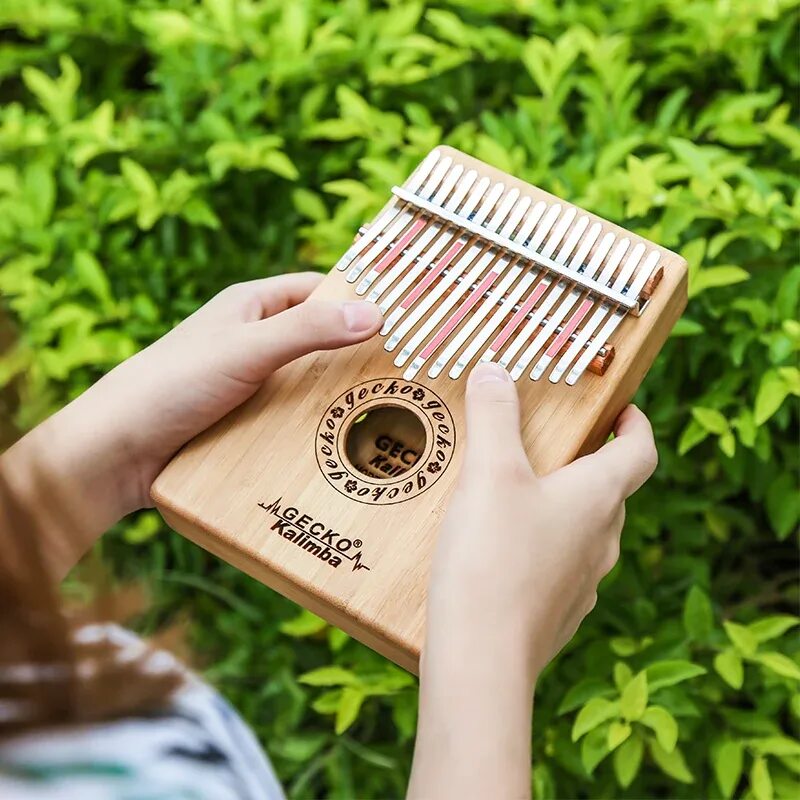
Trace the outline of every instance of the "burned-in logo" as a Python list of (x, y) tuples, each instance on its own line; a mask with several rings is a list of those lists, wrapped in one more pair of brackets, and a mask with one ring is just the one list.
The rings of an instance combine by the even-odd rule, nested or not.
[[(432, 486), (442, 475), (451, 461), (455, 445), (455, 428), (452, 416), (441, 398), (429, 388), (410, 381), (382, 377), (364, 382), (343, 393), (326, 410), (317, 429), (315, 440), (316, 457), (320, 470), (330, 485), (343, 495), (362, 503), (372, 505), (389, 505), (411, 499)], [(371, 454), (365, 463), (353, 464), (347, 453), (345, 438), (353, 423), (369, 411), (386, 407), (395, 407), (411, 411), (424, 429), (424, 447), (419, 450), (398, 437), (383, 433), (375, 437)]]
[(359, 539), (350, 539), (342, 536), (332, 528), (308, 515), (291, 505), (282, 506), (282, 498), (278, 498), (268, 505), (262, 502), (257, 505), (274, 518), (270, 530), (335, 569), (343, 563), (349, 564), (354, 571), (370, 568), (362, 561), (363, 555), (361, 549), (363, 542)]

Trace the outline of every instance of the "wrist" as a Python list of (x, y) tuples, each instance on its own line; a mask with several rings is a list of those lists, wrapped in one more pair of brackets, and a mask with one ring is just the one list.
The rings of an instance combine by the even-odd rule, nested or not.
[(42, 551), (55, 577), (60, 579), (108, 528), (136, 507), (136, 492), (130, 482), (131, 466), (125, 464), (124, 445), (115, 438), (115, 429), (108, 417), (108, 411), (98, 407), (86, 393), (36, 427), (7, 451), (2, 458), (3, 471), (23, 511), (26, 525), (41, 544)]

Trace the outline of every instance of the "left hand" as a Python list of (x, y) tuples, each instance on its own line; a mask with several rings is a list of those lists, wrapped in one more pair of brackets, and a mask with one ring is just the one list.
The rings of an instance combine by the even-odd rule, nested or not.
[[(376, 305), (364, 302), (335, 303), (306, 299), (323, 277), (314, 273), (296, 273), (231, 285), (155, 343), (114, 369), (78, 398), (26, 436), (5, 454), (0, 462), (24, 494), (62, 495), (66, 506), (81, 506), (76, 525), (85, 529), (79, 549), (83, 552), (96, 536), (127, 513), (150, 505), (149, 487), (166, 463), (185, 443), (250, 397), (270, 374), (283, 365), (309, 352), (354, 344), (370, 338), (381, 328), (382, 320)], [(33, 471), (38, 475), (39, 488), (35, 491), (24, 477)]]

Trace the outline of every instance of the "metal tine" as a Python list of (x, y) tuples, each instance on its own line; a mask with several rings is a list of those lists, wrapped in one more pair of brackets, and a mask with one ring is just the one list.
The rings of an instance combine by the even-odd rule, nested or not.
[[(421, 301), (410, 310), (408, 316), (391, 335), (383, 347), (388, 351), (395, 349), (402, 339), (417, 323), (424, 314), (439, 298), (465, 267), (481, 253), (487, 247), (482, 241), (474, 242), (465, 254), (459, 253), (458, 261), (454, 262), (448, 273), (447, 277), (433, 289), (418, 297)], [(488, 215), (495, 207), (502, 196), (505, 189), (504, 183), (497, 183), (490, 188), (485, 198), (474, 215), (474, 219), (478, 224), (483, 225)], [(385, 322), (382, 331), (385, 334), (389, 332), (389, 328)], [(493, 224), (498, 212), (491, 219), (489, 225)]]
[[(381, 273), (392, 265), (391, 273), (399, 274), (413, 261), (416, 256), (425, 246), (441, 229), (441, 225), (436, 223), (436, 218), (424, 218), (424, 227), (427, 226), (407, 249), (400, 259), (392, 266), (402, 251), (401, 244), (405, 247), (405, 236), (394, 246), (389, 251), (377, 264), (373, 266), (357, 287), (356, 291), (357, 295), (363, 295)], [(450, 169), (432, 198), (432, 202), (438, 205), (443, 205), (445, 200), (450, 194), (463, 172), (463, 165), (457, 164)]]
[[(503, 366), (507, 366), (516, 351), (523, 345), (538, 328), (542, 319), (549, 308), (548, 306), (537, 308), (530, 320), (509, 349), (504, 354), (500, 361)], [(629, 243), (627, 239), (619, 243), (616, 249), (609, 260), (609, 264), (613, 264), (612, 270), (615, 269), (627, 248)], [(515, 381), (521, 375), (530, 360), (523, 363), (518, 362), (512, 371), (512, 377), (516, 375)]]
[[(549, 321), (546, 327), (547, 332), (545, 336), (541, 337), (542, 344), (548, 340), (556, 331), (561, 322), (572, 307), (583, 294), (584, 290), (574, 287), (566, 299), (562, 303)], [(616, 237), (611, 233), (607, 233), (600, 242), (591, 259), (584, 269), (584, 273), (590, 277), (595, 277), (603, 261), (612, 247)], [(536, 373), (542, 359), (537, 363), (531, 376), (534, 380), (538, 377)]]
[[(412, 210), (402, 211), (388, 229), (367, 252), (351, 269), (347, 276), (347, 282), (355, 282), (367, 266), (380, 256), (389, 245), (397, 252), (401, 252), (409, 242), (426, 225), (426, 219), (412, 206)], [(451, 166), (452, 160), (449, 156), (438, 162), (430, 176), (418, 193), (427, 199), (431, 197)], [(402, 232), (402, 236), (396, 243), (395, 240)]]
[[(539, 272), (535, 264), (526, 267), (525, 261), (514, 266), (508, 279), (508, 286), (512, 285), (520, 273), (524, 273), (518, 283), (501, 303), (490, 319), (472, 340), (448, 373), (450, 378), (457, 379), (491, 335), (509, 314), (513, 314), (521, 297), (534, 281)], [(517, 237), (527, 247), (532, 232), (547, 207), (543, 201), (539, 201), (529, 213)], [(489, 311), (503, 295), (499, 287), (492, 293), (498, 296), (494, 302), (489, 298), (484, 305)]]
[[(501, 304), (502, 299), (523, 272), (527, 272), (531, 280), (539, 272), (523, 259), (514, 258), (511, 268), (505, 276), (484, 301), (480, 308), (475, 312), (443, 353), (439, 357), (428, 373), (434, 379), (448, 362), (464, 347), (464, 351), (448, 373), (451, 378), (458, 378), (508, 312), (513, 309), (528, 284), (522, 281), (509, 295), (505, 303)], [(542, 213), (546, 204), (542, 203), (536, 206), (517, 234), (513, 238), (525, 245), (531, 237), (531, 233)], [(483, 327), (477, 336), (471, 336), (492, 310), (496, 312), (491, 321)], [(505, 308), (501, 316), (498, 306)]]
[[(444, 340), (460, 320), (449, 319), (445, 328), (435, 333), (441, 321), (497, 257), (499, 250), (490, 244), (486, 250), (486, 243), (480, 243), (479, 248), (483, 253), (469, 271), (461, 283), (455, 286), (415, 334), (394, 361), (396, 366), (402, 366), (415, 351), (429, 336), (434, 337), (423, 348), (404, 373), (404, 379), (410, 380)], [(501, 229), (502, 235), (510, 235), (516, 228), (530, 200), (526, 198), (518, 200), (520, 193), (518, 189), (512, 188), (503, 199), (487, 226), (490, 233)], [(435, 294), (441, 297), (445, 290), (464, 272), (460, 261), (438, 285)], [(491, 270), (482, 284), (479, 298), (494, 279)]]
[[(502, 276), (502, 280), (478, 309), (461, 328), (450, 343), (438, 357), (428, 371), (428, 377), (436, 378), (469, 338), (491, 309), (509, 288), (521, 270), (522, 266), (516, 266), (520, 261), (520, 256), (508, 252), (494, 262), (490, 272), (477, 287), (472, 290), (462, 304), (443, 327), (440, 337), (442, 343), (452, 333), (473, 307), (482, 300), (487, 290)], [(529, 234), (531, 227), (525, 223), (520, 224), (532, 201), (529, 197), (522, 197), (505, 228), (513, 232), (506, 234), (515, 241), (524, 243)], [(512, 225), (521, 225), (515, 234)]]
[[(560, 350), (584, 318), (596, 304), (592, 299), (586, 298), (563, 327), (562, 332), (553, 342), (548, 349), (548, 354), (553, 358), (557, 356)], [(613, 283), (610, 276), (606, 283), (620, 289), (624, 288), (633, 272), (640, 261), (646, 249), (644, 245), (639, 243), (631, 251)], [(562, 358), (555, 367), (549, 378), (551, 382), (556, 383), (569, 363)], [(595, 315), (600, 321), (614, 305), (606, 302), (601, 302), (595, 311)], [(564, 330), (569, 332), (567, 338), (562, 335)], [(608, 274), (609, 270), (607, 266), (603, 273)]]
[[(396, 216), (403, 213), (408, 207), (408, 203), (394, 203), (381, 214), (375, 221), (348, 249), (337, 264), (337, 269), (342, 272), (349, 266), (353, 259), (361, 253), (385, 228)], [(416, 193), (423, 182), (428, 176), (439, 159), (440, 151), (435, 148), (423, 161), (418, 169), (406, 183), (406, 188)]]
[[(380, 303), (379, 308), (384, 314), (430, 266), (431, 270), (433, 262), (445, 246), (455, 240), (463, 245), (467, 243), (467, 238), (461, 235), (461, 230), (450, 223), (437, 223), (437, 231), (445, 231), (429, 248), (420, 253), (417, 262), (403, 278)], [(447, 201), (444, 208), (466, 215), (471, 213), (483, 195), (490, 182), (488, 178), (482, 179), (469, 195), (467, 194), (477, 178), (477, 172), (472, 170), (464, 176), (451, 197)], [(393, 283), (396, 277), (393, 269), (391, 274), (384, 277), (368, 298), (372, 302), (378, 302), (384, 293)]]
[[(458, 378), (505, 317), (512, 313), (518, 301), (534, 278), (538, 270), (517, 258), (508, 274), (486, 299), (481, 307), (464, 329), (469, 331), (465, 336), (464, 331), (458, 334), (457, 340), (450, 348), (454, 354), (467, 340), (470, 334), (494, 307), (495, 312), (477, 335), (472, 337), (463, 352), (447, 374), (452, 378)], [(540, 200), (531, 210), (514, 238), (526, 246), (547, 205)], [(512, 285), (514, 287), (504, 301), (502, 298)], [(524, 271), (525, 273), (515, 287), (513, 284)]]
[[(569, 295), (551, 316), (547, 323), (537, 335), (529, 348), (534, 358), (547, 343), (577, 300), (581, 295), (581, 291), (574, 288)], [(599, 223), (595, 223), (590, 229), (570, 263), (570, 268), (578, 272), (581, 268), (591, 248), (601, 233), (602, 227)], [(552, 359), (549, 347), (546, 352), (540, 356), (531, 374), (531, 379), (536, 380)], [(551, 292), (553, 302), (557, 301), (570, 285), (568, 279), (561, 279)], [(588, 277), (594, 277), (603, 257), (590, 261), (583, 271)], [(613, 239), (613, 235), (608, 244), (609, 249)]]
[[(544, 273), (535, 287), (523, 305), (527, 309), (525, 314), (516, 314), (514, 319), (518, 325), (527, 315), (528, 311), (533, 311), (530, 319), (524, 326), (511, 345), (508, 358), (504, 355), (499, 362), (503, 367), (507, 367), (510, 357), (520, 349), (530, 336), (533, 331), (537, 330), (544, 313), (533, 309), (549, 287), (553, 279), (550, 274)], [(541, 243), (550, 228), (539, 231), (532, 241), (532, 249), (539, 250), (545, 257), (550, 258), (571, 225), (577, 213), (574, 207), (567, 207), (562, 213), (560, 205), (555, 205), (551, 211), (557, 210), (554, 221), (555, 226), (547, 237), (542, 247)], [(569, 254), (566, 249), (562, 248), (558, 257), (562, 259), (561, 264)], [(570, 251), (575, 245), (571, 244)]]
[[(370, 302), (376, 302), (380, 297), (404, 272), (412, 264), (411, 274), (417, 270), (416, 260), (426, 261), (433, 258), (453, 235), (440, 235), (453, 226), (435, 215), (430, 217), (430, 224), (408, 249), (401, 259), (386, 272), (368, 297)], [(434, 197), (432, 202), (455, 211), (464, 201), (477, 178), (477, 171), (471, 170), (462, 176), (463, 168), (458, 164), (453, 171), (456, 175), (451, 174)], [(371, 282), (367, 277), (358, 288), (357, 293), (364, 293), (378, 276), (376, 273)]]
[[(528, 344), (510, 374), (513, 380), (517, 380), (526, 366), (535, 355), (538, 350), (537, 340), (541, 332), (539, 327), (549, 313), (560, 294), (557, 283), (553, 285), (555, 279), (553, 275), (546, 274), (541, 282), (546, 293), (542, 294), (542, 299), (531, 318), (536, 320), (537, 327), (532, 329), (531, 333), (537, 333), (532, 343)], [(589, 224), (589, 218), (583, 215), (572, 229), (556, 257), (556, 262), (562, 265), (566, 264), (579, 242)]]
[[(379, 308), (383, 314), (402, 296), (400, 304), (386, 319), (381, 331), (383, 335), (389, 334), (393, 327), (442, 272), (469, 241), (469, 237), (462, 234), (460, 229), (454, 228), (442, 237), (426, 252), (420, 257), (419, 261), (380, 304)], [(482, 178), (470, 193), (459, 212), (465, 216), (471, 215), (480, 200), (486, 196), (486, 191), (490, 184), (490, 178)], [(430, 268), (421, 281), (407, 294), (403, 295), (416, 280), (433, 262), (438, 253), (447, 243), (451, 243), (449, 248), (436, 264)], [(384, 278), (368, 299), (374, 302), (379, 298), (387, 278)], [(468, 173), (465, 180), (473, 181), (477, 173)]]
[[(514, 312), (511, 319), (492, 342), (487, 350), (481, 357), (481, 361), (491, 361), (499, 351), (513, 332), (526, 318), (540, 296), (538, 284)], [(552, 227), (561, 212), (561, 204), (554, 204), (547, 212), (538, 224), (536, 231), (530, 242), (526, 243), (526, 247), (535, 251)], [(540, 274), (540, 268), (532, 268), (522, 279), (521, 284), (525, 286), (522, 295)], [(512, 305), (509, 310), (515, 310)]]
[[(588, 342), (593, 332), (605, 316), (605, 311), (599, 308), (595, 315), (578, 333), (573, 343), (553, 370), (553, 376), (557, 375), (556, 380), (563, 374), (583, 347), (587, 345), (585, 350), (567, 376), (566, 381), (567, 385), (574, 385), (586, 369), (589, 364), (621, 322), (627, 314), (623, 308), (618, 308), (592, 342)], [(647, 282), (655, 270), (661, 258), (660, 252), (655, 250), (650, 253), (631, 284), (627, 293), (634, 298), (638, 297)], [(580, 342), (579, 348), (574, 346)]]
[[(568, 340), (592, 308), (596, 306), (596, 302), (592, 297), (587, 297), (573, 314), (562, 330), (549, 347), (545, 355), (549, 359), (545, 365), (549, 365), (550, 361), (557, 356), (560, 350)], [(624, 288), (639, 262), (646, 249), (644, 245), (639, 243), (634, 248), (624, 263), (617, 277), (612, 284), (615, 289), (620, 290)], [(613, 306), (601, 301), (599, 308), (609, 309)], [(558, 378), (553, 378), (558, 370), (554, 370), (550, 377), (551, 382), (557, 382)], [(559, 378), (563, 371), (558, 372)]]
[[(597, 302), (593, 297), (587, 297), (579, 306), (547, 349), (543, 358), (544, 364), (536, 379), (547, 368), (581, 323), (586, 315), (596, 306)], [(639, 242), (633, 249), (623, 265), (612, 285), (617, 290), (624, 289), (639, 262), (644, 254), (645, 246)], [(550, 376), (550, 382), (556, 383), (569, 362), (564, 362), (560, 370), (557, 364)], [(601, 302), (599, 308), (608, 310), (612, 307), (609, 303)], [(531, 379), (535, 375), (531, 373)], [(611, 283), (610, 279), (607, 283)]]

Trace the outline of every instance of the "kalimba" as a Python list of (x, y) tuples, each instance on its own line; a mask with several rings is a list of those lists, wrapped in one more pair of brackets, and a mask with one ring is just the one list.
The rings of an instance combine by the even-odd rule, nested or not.
[[(458, 474), (464, 439), (464, 389), (469, 368), (480, 361), (496, 361), (508, 369), (519, 389), (524, 443), (534, 469), (543, 475), (602, 445), (619, 413), (632, 396), (686, 304), (686, 263), (676, 254), (449, 147), (438, 147), (425, 159), (360, 235), (315, 292), (318, 298), (337, 301), (362, 297), (378, 304), (386, 319), (380, 335), (356, 347), (309, 355), (281, 369), (243, 406), (186, 446), (157, 479), (152, 494), (164, 517), (176, 530), (410, 670), (416, 671), (423, 638), (426, 585), (435, 534)], [(503, 547), (501, 530), (487, 534), (486, 547)]]

